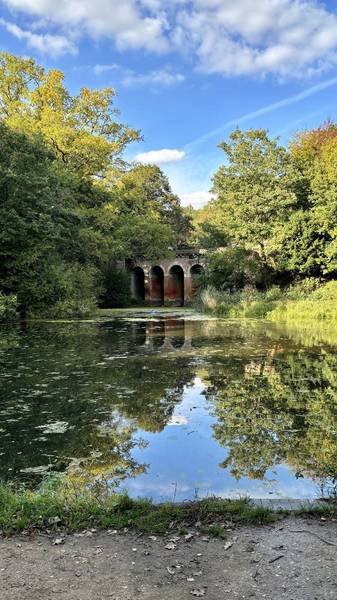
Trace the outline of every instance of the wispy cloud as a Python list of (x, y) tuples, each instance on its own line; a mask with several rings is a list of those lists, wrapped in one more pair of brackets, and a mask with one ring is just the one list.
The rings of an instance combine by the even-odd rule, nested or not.
[(94, 67), (94, 71), (97, 76), (99, 76), (107, 72), (119, 70), (119, 68), (120, 68), (118, 64), (112, 63), (114, 64), (96, 64)]
[(169, 70), (165, 69), (160, 70), (155, 70), (145, 74), (139, 73), (132, 71), (127, 72), (122, 79), (121, 83), (126, 87), (139, 86), (149, 85), (152, 86), (164, 86), (166, 87), (181, 83), (186, 79), (181, 73), (173, 72)]
[(308, 88), (297, 94), (288, 97), (276, 102), (272, 103), (254, 111), (245, 114), (237, 118), (229, 120), (221, 126), (208, 132), (189, 143), (184, 147), (185, 151), (191, 150), (194, 147), (220, 135), (230, 128), (255, 119), (266, 114), (273, 112), (282, 108), (299, 102), (305, 99), (333, 86), (337, 85), (337, 77), (333, 77)]

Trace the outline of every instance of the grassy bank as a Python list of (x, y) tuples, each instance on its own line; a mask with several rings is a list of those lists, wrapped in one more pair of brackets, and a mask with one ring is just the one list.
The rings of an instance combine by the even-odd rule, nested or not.
[[(182, 503), (169, 502), (157, 505), (146, 499), (133, 500), (125, 494), (109, 493), (106, 485), (95, 487), (80, 487), (71, 483), (63, 476), (54, 476), (44, 481), (37, 490), (30, 490), (22, 487), (16, 488), (8, 484), (0, 483), (0, 532), (7, 535), (25, 531), (67, 531), (72, 532), (95, 528), (123, 530), (127, 529), (144, 533), (162, 535), (169, 531), (176, 531), (183, 536), (192, 527), (197, 527), (201, 533), (215, 537), (225, 537), (227, 527), (236, 524), (248, 524), (261, 525), (270, 523), (288, 514), (287, 511), (275, 511), (262, 506), (256, 506), (247, 498), (229, 500), (212, 497), (197, 501)], [(294, 515), (323, 518), (337, 518), (337, 504), (332, 501), (294, 511)]]
[(85, 487), (81, 488), (65, 483), (63, 478), (52, 478), (42, 484), (40, 488), (34, 491), (25, 489), (15, 489), (7, 484), (0, 484), (0, 531), (11, 533), (33, 529), (41, 530), (59, 528), (73, 531), (95, 527), (121, 529), (128, 528), (148, 533), (164, 534), (170, 527), (182, 532), (199, 521), (201, 530), (212, 535), (221, 536), (223, 529), (222, 525), (224, 521), (261, 524), (272, 521), (275, 517), (271, 511), (262, 507), (254, 507), (248, 499), (226, 500), (212, 498), (190, 503), (179, 504), (169, 503), (157, 505), (146, 499), (133, 500), (124, 494), (109, 494), (106, 487), (98, 489)]
[(286, 321), (309, 321), (307, 320), (337, 322), (337, 281), (333, 281), (323, 284), (314, 279), (308, 279), (291, 286), (284, 290), (278, 287), (274, 286), (265, 292), (260, 292), (252, 288), (246, 288), (241, 291), (233, 293), (220, 291), (213, 288), (206, 288), (200, 293), (198, 308), (204, 311), (220, 317), (243, 318), (266, 318), (277, 322)]

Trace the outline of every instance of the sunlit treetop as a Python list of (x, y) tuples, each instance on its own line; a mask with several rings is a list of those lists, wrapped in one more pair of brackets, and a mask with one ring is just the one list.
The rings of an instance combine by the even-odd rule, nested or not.
[(10, 127), (27, 132), (40, 132), (51, 145), (57, 156), (81, 177), (103, 178), (120, 159), (127, 144), (140, 139), (140, 132), (118, 121), (118, 111), (113, 104), (117, 92), (112, 88), (94, 89), (82, 88), (78, 95), (71, 95), (65, 86), (63, 72), (56, 70), (46, 71), (33, 60), (14, 56), (4, 52), (0, 56), (0, 116)]

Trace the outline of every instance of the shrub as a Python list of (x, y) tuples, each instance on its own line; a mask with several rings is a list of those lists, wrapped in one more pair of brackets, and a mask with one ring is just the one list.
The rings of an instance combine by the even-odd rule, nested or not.
[(73, 317), (82, 318), (90, 315), (94, 311), (96, 307), (96, 303), (93, 298), (72, 298), (63, 300), (56, 303), (48, 310), (48, 316), (52, 318), (62, 318)]
[(31, 294), (29, 303), (24, 303), (31, 305), (30, 314), (53, 318), (62, 317), (80, 317), (87, 316), (96, 307), (96, 297), (95, 292), (97, 288), (97, 282), (98, 278), (97, 271), (94, 267), (81, 265), (77, 263), (71, 264), (60, 263), (50, 264), (49, 272), (46, 270), (45, 277), (41, 279), (41, 286), (37, 286), (33, 279), (30, 286), (30, 278), (26, 278), (25, 283), (24, 294), (26, 297), (31, 289)]
[(18, 315), (17, 308), (18, 308), (17, 303), (17, 297), (14, 295), (9, 295), (7, 296), (0, 293), (0, 323), (5, 323), (12, 322), (16, 320)]
[(119, 269), (114, 263), (106, 263), (101, 270), (101, 282), (102, 292), (99, 301), (100, 306), (107, 308), (122, 307), (129, 306), (131, 302), (130, 293), (130, 279), (129, 274), (127, 271)]
[(284, 301), (274, 308), (270, 316), (272, 320), (279, 321), (300, 321), (304, 320), (327, 321), (337, 321), (337, 281), (331, 281), (323, 285), (320, 284), (318, 280), (312, 278), (295, 285), (285, 293)]
[(322, 284), (321, 280), (317, 278), (310, 277), (294, 283), (288, 287), (285, 293), (288, 299), (296, 300), (308, 298), (313, 292), (319, 288)]
[(262, 285), (266, 283), (268, 276), (263, 267), (259, 258), (255, 255), (248, 252), (242, 247), (232, 247), (228, 247), (212, 252), (206, 256), (205, 280), (207, 284), (217, 289), (228, 290), (236, 290), (241, 289), (248, 285)]
[(337, 281), (334, 280), (329, 282), (322, 286), (316, 288), (311, 295), (311, 299), (317, 301), (337, 301)]
[(212, 286), (208, 286), (200, 292), (198, 299), (198, 304), (200, 304), (200, 308), (206, 312), (215, 312), (219, 309), (220, 305), (224, 303), (224, 296), (229, 298), (229, 294), (227, 293), (220, 292), (213, 287)]

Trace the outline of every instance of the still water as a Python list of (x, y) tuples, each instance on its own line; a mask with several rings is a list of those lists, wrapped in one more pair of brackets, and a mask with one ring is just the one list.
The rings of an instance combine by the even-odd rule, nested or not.
[(225, 497), (248, 496), (258, 498), (314, 498), (331, 491), (337, 472), (337, 339), (330, 330), (287, 329), (263, 322), (219, 321), (188, 312), (131, 311), (119, 313), (103, 312), (96, 320), (64, 323), (60, 322), (28, 324), (23, 330), (2, 333), (0, 341), (0, 479), (38, 482), (47, 472), (65, 472), (69, 478), (87, 480), (103, 477), (113, 486), (128, 490), (131, 496), (150, 496), (156, 501), (189, 499), (213, 494)]

